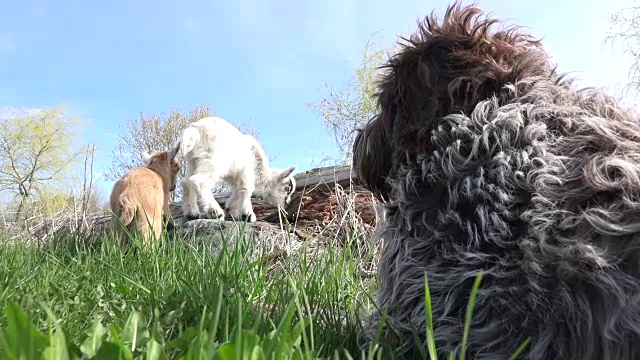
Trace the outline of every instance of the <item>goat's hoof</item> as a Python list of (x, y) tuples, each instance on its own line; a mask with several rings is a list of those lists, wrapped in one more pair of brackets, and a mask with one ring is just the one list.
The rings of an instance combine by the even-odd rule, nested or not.
[(251, 213), (252, 214), (244, 214), (244, 213), (240, 215), (240, 220), (246, 222), (252, 222), (250, 223), (256, 222), (256, 218), (255, 214)]
[(205, 210), (206, 218), (216, 220), (223, 220), (224, 218), (224, 213), (221, 213), (212, 208), (210, 209)]
[(185, 214), (184, 217), (187, 220), (185, 221), (190, 221), (199, 219), (200, 218), (199, 214)]

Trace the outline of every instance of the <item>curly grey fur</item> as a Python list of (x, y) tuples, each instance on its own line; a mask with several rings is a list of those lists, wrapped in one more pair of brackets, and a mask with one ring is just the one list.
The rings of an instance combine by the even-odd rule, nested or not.
[[(480, 270), (485, 274), (477, 299), (467, 351), (469, 359), (507, 359), (529, 335), (532, 339), (524, 359), (640, 359), (640, 124), (638, 115), (622, 107), (617, 100), (597, 89), (577, 89), (570, 80), (557, 73), (539, 43), (514, 27), (496, 32), (489, 31), (496, 19), (479, 19), (480, 9), (453, 4), (440, 23), (431, 15), (404, 47), (388, 64), (389, 72), (379, 83), (380, 113), (359, 132), (354, 145), (354, 167), (362, 181), (385, 203), (386, 217), (376, 236), (385, 240), (379, 268), (378, 308), (387, 311), (386, 341), (401, 340), (401, 350), (415, 354), (414, 328), (425, 349), (424, 274), (428, 273), (433, 311), (436, 343), (441, 357), (460, 351), (467, 301), (475, 277)], [(381, 313), (371, 313), (370, 336), (378, 329)]]

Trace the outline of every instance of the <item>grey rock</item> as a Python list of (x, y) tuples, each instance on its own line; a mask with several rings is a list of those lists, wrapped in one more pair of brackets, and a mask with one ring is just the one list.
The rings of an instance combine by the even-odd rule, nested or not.
[(226, 245), (227, 252), (233, 252), (237, 245), (240, 252), (252, 259), (262, 256), (271, 257), (289, 256), (293, 252), (297, 251), (301, 246), (301, 239), (292, 233), (273, 224), (261, 221), (253, 223), (235, 221), (199, 219), (185, 222), (176, 228), (180, 240), (199, 246), (205, 246), (210, 248), (214, 255), (219, 254)]

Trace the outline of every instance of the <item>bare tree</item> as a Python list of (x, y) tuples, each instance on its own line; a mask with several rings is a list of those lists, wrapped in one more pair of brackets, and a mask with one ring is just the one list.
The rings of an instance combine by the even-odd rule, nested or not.
[(605, 43), (617, 43), (621, 45), (623, 53), (630, 57), (632, 64), (629, 70), (629, 81), (622, 91), (635, 97), (640, 93), (640, 5), (620, 9), (611, 15), (608, 33), (605, 39)]
[(45, 191), (44, 186), (62, 182), (65, 178), (65, 172), (70, 169), (72, 164), (82, 152), (82, 148), (73, 149), (74, 134), (78, 133), (83, 119), (65, 116), (65, 105), (56, 108), (33, 111), (17, 110), (11, 113), (4, 114), (0, 124), (0, 191), (11, 194), (18, 199), (15, 218), (16, 222), (20, 222), (24, 219), (25, 209), (29, 201), (35, 194)]
[[(189, 124), (202, 118), (215, 115), (207, 105), (193, 106), (187, 113), (179, 109), (172, 109), (167, 113), (159, 113), (141, 114), (135, 118), (127, 119), (122, 130), (117, 139), (118, 143), (116, 149), (112, 151), (112, 163), (108, 171), (105, 175), (105, 179), (112, 181), (116, 180), (130, 169), (142, 165), (140, 154), (144, 152), (152, 153), (170, 148)], [(259, 138), (259, 133), (251, 128), (247, 123), (233, 124), (244, 132)], [(226, 190), (226, 186), (221, 183), (215, 188), (215, 192), (220, 192)], [(178, 186), (174, 197), (180, 195), (180, 187)], [(184, 175), (184, 171), (180, 176)]]

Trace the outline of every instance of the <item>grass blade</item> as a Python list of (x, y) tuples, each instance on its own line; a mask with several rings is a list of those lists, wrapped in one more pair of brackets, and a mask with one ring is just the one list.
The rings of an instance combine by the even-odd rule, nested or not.
[(483, 278), (483, 274), (481, 271), (476, 277), (473, 286), (469, 299), (466, 312), (462, 347), (460, 356), (460, 360), (465, 360), (468, 339), (470, 328), (472, 321), (472, 317), (476, 299), (480, 284)]

